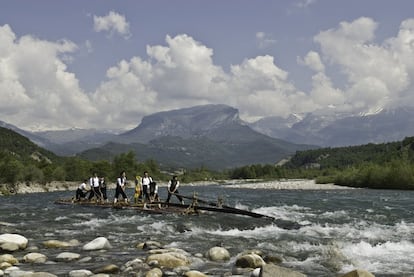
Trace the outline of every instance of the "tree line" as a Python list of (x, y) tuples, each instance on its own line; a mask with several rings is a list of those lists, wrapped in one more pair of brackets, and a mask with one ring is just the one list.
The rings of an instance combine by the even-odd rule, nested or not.
[(168, 180), (172, 174), (178, 174), (183, 182), (206, 180), (241, 179), (266, 179), (299, 178), (315, 179), (320, 183), (333, 183), (346, 186), (378, 188), (414, 189), (414, 137), (408, 137), (401, 141), (379, 144), (330, 148), (323, 148), (303, 151), (299, 151), (288, 160), (284, 165), (264, 164), (257, 164), (219, 171), (213, 171), (204, 167), (192, 169), (161, 169), (158, 163), (154, 160), (139, 161), (132, 151), (115, 156), (111, 161), (105, 160), (92, 161), (77, 157), (60, 157), (34, 144), (27, 138), (7, 129), (0, 127), (0, 183), (28, 183), (32, 182), (46, 184), (52, 181), (81, 181), (89, 177), (94, 173), (107, 178), (107, 180), (115, 180), (121, 171), (126, 171), (129, 179), (133, 179), (136, 175), (142, 175), (144, 171), (148, 171), (154, 179), (162, 181)]

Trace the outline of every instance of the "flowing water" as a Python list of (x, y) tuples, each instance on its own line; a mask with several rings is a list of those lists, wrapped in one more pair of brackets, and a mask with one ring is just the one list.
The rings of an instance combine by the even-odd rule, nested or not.
[[(181, 194), (190, 196), (196, 193), (202, 199), (214, 202), (218, 196), (224, 198), (227, 205), (232, 206), (275, 217), (284, 221), (274, 221), (267, 219), (225, 214), (205, 214), (194, 216), (164, 215), (153, 215), (138, 213), (132, 210), (118, 210), (73, 206), (54, 205), (54, 199), (72, 197), (74, 192), (60, 192), (16, 195), (0, 197), (0, 233), (18, 233), (29, 239), (29, 247), (36, 247), (51, 260), (59, 253), (66, 251), (61, 249), (48, 249), (42, 246), (43, 241), (54, 239), (65, 241), (76, 239), (81, 242), (80, 247), (68, 251), (92, 257), (90, 266), (95, 265), (113, 263), (119, 266), (137, 257), (145, 258), (146, 252), (136, 248), (136, 244), (152, 239), (170, 247), (177, 247), (193, 254), (204, 253), (213, 246), (220, 245), (228, 249), (233, 258), (224, 264), (208, 263), (193, 265), (197, 269), (218, 276), (231, 271), (236, 255), (248, 249), (258, 249), (271, 256), (279, 256), (284, 260), (282, 265), (311, 276), (334, 276), (358, 268), (368, 270), (377, 276), (414, 276), (414, 191), (373, 190), (359, 189), (329, 190), (275, 190), (253, 189), (255, 184), (249, 184), (249, 188), (231, 188), (221, 185), (180, 187)], [(21, 264), (21, 269), (51, 272), (64, 277), (72, 269), (80, 269), (76, 263), (57, 263), (36, 266)], [(105, 236), (114, 247), (106, 252), (96, 251), (88, 254), (81, 250), (82, 245), (100, 236)], [(298, 229), (286, 229), (285, 221), (298, 223), (302, 226)], [(13, 254), (22, 256), (29, 251), (25, 250)], [(161, 193), (161, 198), (165, 199), (165, 194)], [(163, 193), (165, 188), (159, 188)], [(86, 264), (80, 268), (87, 268)]]

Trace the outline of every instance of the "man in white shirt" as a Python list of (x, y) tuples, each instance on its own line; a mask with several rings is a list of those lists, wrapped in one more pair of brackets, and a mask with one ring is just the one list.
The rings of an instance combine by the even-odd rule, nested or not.
[(123, 198), (126, 203), (128, 203), (128, 199), (125, 192), (126, 184), (126, 175), (125, 171), (122, 171), (119, 178), (117, 178), (117, 181), (115, 194), (114, 203), (117, 203), (119, 195), (122, 195)]
[(146, 200), (148, 201), (150, 200), (149, 193), (150, 184), (153, 182), (152, 178), (149, 176), (147, 171), (145, 171), (142, 180), (142, 187), (143, 191), (144, 201)]
[(76, 195), (75, 197), (76, 201), (80, 201), (81, 199), (86, 198), (86, 195), (89, 190), (87, 188), (87, 180), (84, 180), (84, 182), (80, 184), (76, 191)]
[(91, 193), (90, 194), (88, 200), (91, 200), (95, 195), (96, 199), (100, 199), (101, 198), (100, 185), (100, 180), (97, 174), (98, 173), (94, 173), (94, 176), (90, 178)]

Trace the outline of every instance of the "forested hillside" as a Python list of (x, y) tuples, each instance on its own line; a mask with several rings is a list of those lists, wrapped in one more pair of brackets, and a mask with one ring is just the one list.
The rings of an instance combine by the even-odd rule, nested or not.
[(326, 148), (311, 150), (297, 152), (283, 168), (292, 175), (296, 174), (312, 178), (316, 178), (321, 182), (332, 182), (341, 185), (360, 187), (408, 189), (414, 189), (414, 137), (407, 137), (403, 141), (378, 144), (369, 144), (360, 146), (356, 146), (333, 148)]
[(155, 162), (150, 160), (140, 163), (138, 163), (134, 154), (130, 152), (114, 156), (110, 161), (101, 160), (92, 162), (76, 157), (60, 157), (34, 144), (27, 138), (9, 129), (0, 127), (0, 183), (14, 184), (20, 182), (24, 182), (29, 185), (32, 182), (41, 183), (45, 184), (52, 181), (80, 181), (91, 176), (95, 171), (100, 176), (106, 176), (110, 181), (115, 179), (123, 169), (128, 172), (128, 177), (133, 181), (136, 174), (141, 174), (146, 170), (152, 173), (155, 178), (164, 178)]
[(13, 156), (22, 161), (29, 159), (34, 160), (50, 162), (55, 161), (59, 159), (55, 154), (42, 148), (31, 142), (28, 138), (21, 135), (9, 129), (4, 128), (0, 127), (0, 150), (3, 156), (9, 154)]

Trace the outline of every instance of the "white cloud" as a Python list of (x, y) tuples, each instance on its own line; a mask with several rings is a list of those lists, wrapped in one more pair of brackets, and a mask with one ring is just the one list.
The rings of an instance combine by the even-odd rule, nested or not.
[(94, 15), (93, 19), (94, 21), (94, 30), (97, 32), (105, 31), (110, 33), (110, 35), (117, 33), (127, 39), (131, 36), (131, 34), (129, 28), (129, 24), (124, 16), (120, 14), (113, 11), (110, 11), (107, 16), (102, 16), (102, 17)]
[(400, 94), (404, 94), (412, 86), (411, 81), (414, 77), (413, 70), (413, 58), (408, 58), (414, 54), (414, 47), (407, 42), (407, 38), (412, 38), (414, 34), (411, 21), (406, 21), (401, 25), (399, 35), (395, 38), (388, 39), (384, 44), (375, 44), (373, 41), (378, 24), (372, 19), (363, 17), (351, 22), (341, 22), (338, 28), (321, 32), (315, 37), (315, 41), (321, 45), (321, 55), (334, 66), (339, 68), (344, 75), (347, 81), (344, 93), (348, 103), (356, 109), (368, 110), (372, 107), (383, 105), (398, 98)]
[[(67, 69), (66, 58), (81, 50), (73, 42), (65, 41), (49, 42), (26, 35), (18, 39), (8, 25), (0, 27), (0, 110), (1, 120), (26, 128), (37, 126), (46, 128), (77, 127), (127, 128), (136, 126), (143, 116), (160, 111), (211, 103), (222, 103), (238, 108), (243, 119), (248, 120), (263, 116), (288, 116), (288, 114), (335, 108), (342, 111), (362, 111), (390, 104), (413, 103), (414, 57), (414, 19), (402, 21), (398, 34), (380, 44), (374, 42), (377, 23), (369, 18), (361, 18), (351, 22), (342, 22), (335, 28), (320, 32), (314, 39), (320, 47), (320, 51), (309, 51), (304, 58), (298, 58), (298, 62), (315, 71), (312, 81), (312, 89), (308, 92), (299, 91), (289, 77), (289, 72), (278, 66), (274, 58), (269, 55), (253, 57), (231, 66), (228, 72), (213, 62), (214, 51), (188, 35), (166, 36), (164, 45), (147, 45), (147, 59), (137, 56), (119, 62), (107, 70), (106, 78), (94, 92), (87, 93), (80, 88), (77, 77)], [(340, 86), (334, 82), (344, 76)]]
[(316, 3), (316, 0), (302, 0), (298, 2), (294, 5), (297, 7), (300, 8), (306, 8), (310, 6), (311, 5)]
[(272, 37), (271, 35), (263, 32), (257, 32), (256, 35), (256, 39), (258, 46), (260, 49), (264, 49), (269, 47), (277, 43), (277, 40), (273, 38)]
[(310, 94), (312, 101), (316, 104), (315, 109), (321, 109), (333, 106), (340, 106), (345, 104), (346, 100), (345, 96), (341, 90), (334, 88), (332, 83), (330, 79), (323, 73), (319, 72), (312, 77), (312, 85), (313, 87)]
[(0, 108), (2, 120), (16, 125), (23, 128), (37, 126), (41, 128), (57, 128), (71, 126), (80, 119), (96, 112), (91, 106), (87, 96), (79, 87), (78, 82), (74, 74), (67, 72), (67, 68), (60, 56), (68, 54), (76, 50), (76, 45), (69, 41), (50, 42), (37, 39), (30, 36), (24, 36), (17, 40), (15, 35), (8, 25), (3, 25), (0, 29), (0, 73)]
[(317, 72), (321, 72), (325, 71), (325, 67), (321, 60), (319, 53), (318, 53), (314, 51), (310, 51), (303, 59), (299, 57), (297, 59), (298, 63), (304, 65), (308, 66), (308, 67)]

